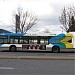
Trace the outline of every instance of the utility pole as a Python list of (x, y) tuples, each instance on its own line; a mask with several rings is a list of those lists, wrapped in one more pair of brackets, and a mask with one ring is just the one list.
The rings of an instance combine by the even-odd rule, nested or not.
[(20, 32), (20, 16), (16, 14), (16, 33)]

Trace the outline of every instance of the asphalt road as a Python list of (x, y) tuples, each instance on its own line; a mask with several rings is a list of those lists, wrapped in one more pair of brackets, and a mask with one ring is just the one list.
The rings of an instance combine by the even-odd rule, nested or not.
[[(36, 60), (31, 59), (27, 60), (29, 59), (21, 59), (17, 58), (19, 59), (0, 59), (0, 75), (75, 75), (75, 60), (58, 60), (60, 59), (56, 60), (58, 59), (50, 60), (46, 60), (42, 59), (40, 60), (34, 59)], [(6, 56), (11, 57), (15, 56), (14, 57), (20, 56), (18, 57), (22, 56), (25, 57), (27, 56), (32, 57), (30, 56), (34, 57), (32, 56), (36, 57), (39, 56), (39, 57), (43, 56), (41, 57), (70, 57), (75, 58), (75, 52), (71, 52), (73, 51), (69, 52), (69, 51), (67, 52), (54, 53), (48, 52), (34, 52), (30, 51), (32, 52), (22, 51), (16, 52), (2, 51), (1, 53), (0, 51), (0, 56), (8, 57)]]
[(30, 60), (16, 59), (18, 60), (15, 59), (11, 59), (13, 60), (9, 59), (4, 59), (6, 60), (0, 59), (0, 75), (75, 75), (75, 60)]
[(28, 52), (26, 51), (13, 52), (3, 51), (4, 52), (0, 52), (0, 56), (75, 56), (75, 52), (68, 52), (70, 51), (66, 52), (54, 53), (42, 51), (41, 52), (29, 51)]

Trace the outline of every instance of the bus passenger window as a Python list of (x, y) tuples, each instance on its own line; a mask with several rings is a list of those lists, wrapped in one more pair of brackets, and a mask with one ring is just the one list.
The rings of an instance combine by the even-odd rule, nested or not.
[(17, 44), (18, 44), (18, 39), (15, 39), (14, 43)]
[(5, 36), (0, 36), (0, 43), (4, 43), (2, 44), (7, 43), (8, 43), (8, 38)]
[(37, 44), (37, 40), (38, 39), (34, 40), (34, 44)]
[(28, 44), (28, 41), (26, 40), (24, 40), (24, 44)]
[(3, 43), (3, 39), (0, 39), (0, 43)]
[(44, 44), (44, 39), (41, 39), (40, 42), (42, 44)]
[(48, 44), (48, 39), (45, 39), (44, 43), (45, 41), (45, 44)]
[(34, 43), (33, 40), (29, 40), (29, 44), (33, 44)]
[(4, 43), (8, 43), (8, 39), (4, 39)]
[(44, 36), (40, 37), (40, 44), (48, 44), (48, 37), (47, 36)]
[(10, 39), (10, 43), (13, 44), (14, 43), (14, 39)]
[(23, 44), (23, 39), (20, 39), (20, 44)]

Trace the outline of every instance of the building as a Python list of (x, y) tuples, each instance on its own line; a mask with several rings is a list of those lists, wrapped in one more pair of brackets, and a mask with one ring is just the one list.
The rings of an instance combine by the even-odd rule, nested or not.
[(0, 33), (12, 33), (8, 31), (3, 29), (0, 29)]

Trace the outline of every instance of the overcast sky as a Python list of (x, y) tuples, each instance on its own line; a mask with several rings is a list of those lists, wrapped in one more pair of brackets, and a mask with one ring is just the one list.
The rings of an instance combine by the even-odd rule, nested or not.
[[(59, 27), (55, 25), (60, 25), (59, 18), (60, 14), (61, 16), (61, 11), (65, 5), (66, 7), (71, 6), (75, 6), (75, 0), (0, 0), (0, 28), (2, 28), (3, 30), (3, 28), (7, 30), (11, 30), (11, 24), (12, 26), (11, 19), (13, 12), (14, 11), (20, 6), (21, 7), (26, 11), (27, 10), (31, 12), (35, 13), (35, 15), (37, 15), (39, 19), (39, 20), (38, 24), (34, 27), (32, 27), (34, 28), (30, 30), (33, 30), (33, 32), (36, 31), (43, 31), (45, 28), (51, 30), (51, 31), (54, 30), (52, 31), (57, 30), (59, 32), (61, 30), (60, 27)], [(52, 29), (49, 29), (50, 28)]]

